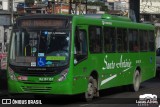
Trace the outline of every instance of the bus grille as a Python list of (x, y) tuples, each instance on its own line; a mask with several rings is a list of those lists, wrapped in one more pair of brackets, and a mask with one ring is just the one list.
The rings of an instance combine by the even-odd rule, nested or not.
[(67, 68), (69, 67), (67, 66), (60, 67), (50, 68), (46, 68), (48, 67), (44, 68), (36, 68), (32, 67), (34, 68), (22, 67), (15, 67), (11, 65), (10, 64), (10, 68), (16, 73), (20, 75), (27, 76), (38, 76), (42, 77), (47, 76), (55, 76), (59, 74), (64, 70)]
[(51, 91), (51, 87), (43, 86), (22, 86), (23, 91), (27, 93), (49, 93)]
[(54, 76), (60, 73), (57, 72), (52, 72), (38, 71), (18, 71), (20, 72), (16, 71), (16, 73), (20, 74), (18, 75), (31, 76)]

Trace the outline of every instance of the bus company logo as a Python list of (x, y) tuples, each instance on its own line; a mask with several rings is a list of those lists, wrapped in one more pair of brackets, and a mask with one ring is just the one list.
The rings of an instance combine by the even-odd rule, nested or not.
[(105, 25), (112, 25), (112, 22), (110, 22), (102, 21), (102, 24)]
[(17, 99), (19, 100), (13, 99), (2, 99), (2, 104), (42, 104), (42, 101), (40, 100), (21, 100)]
[(144, 94), (139, 96), (139, 100), (136, 100), (136, 102), (138, 105), (139, 106), (150, 106), (154, 104), (158, 105), (157, 96), (158, 95), (152, 94)]
[(11, 99), (2, 99), (2, 104), (11, 104)]

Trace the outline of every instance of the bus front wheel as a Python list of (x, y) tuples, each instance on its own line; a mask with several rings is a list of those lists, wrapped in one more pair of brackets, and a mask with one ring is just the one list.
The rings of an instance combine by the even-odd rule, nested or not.
[(136, 70), (133, 77), (133, 83), (131, 87), (131, 90), (135, 92), (137, 92), (139, 90), (141, 81), (141, 76), (139, 71), (137, 70)]
[(91, 76), (90, 75), (89, 80), (87, 90), (85, 93), (85, 99), (86, 101), (90, 101), (94, 98), (92, 97), (98, 97), (99, 96), (98, 87), (97, 80), (95, 79)]

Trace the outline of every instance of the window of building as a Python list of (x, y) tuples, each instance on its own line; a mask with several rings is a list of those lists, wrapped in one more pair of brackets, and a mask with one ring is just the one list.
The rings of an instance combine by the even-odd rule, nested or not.
[(41, 13), (41, 10), (36, 10), (36, 13)]
[(144, 21), (150, 21), (151, 19), (151, 15), (147, 14), (144, 14), (143, 18), (144, 16)]

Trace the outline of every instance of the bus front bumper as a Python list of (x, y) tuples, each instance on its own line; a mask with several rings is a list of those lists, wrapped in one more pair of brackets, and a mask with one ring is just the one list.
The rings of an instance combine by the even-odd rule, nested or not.
[(24, 82), (11, 80), (8, 80), (8, 89), (10, 94), (24, 93), (35, 94), (54, 94), (63, 95), (61, 94), (66, 95), (70, 95), (74, 94), (72, 92), (71, 82), (68, 81), (54, 82), (48, 84), (46, 83), (32, 83), (26, 82), (28, 83)]

